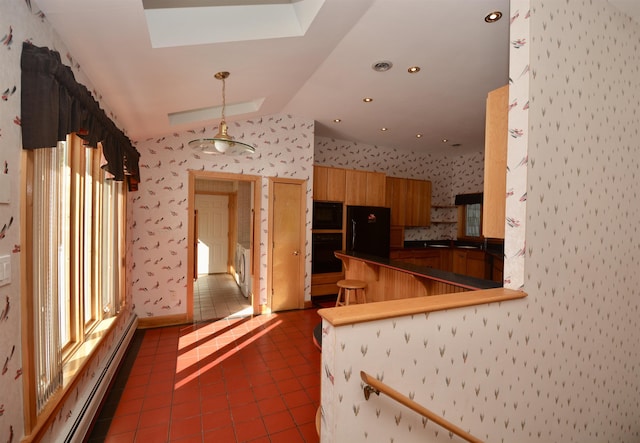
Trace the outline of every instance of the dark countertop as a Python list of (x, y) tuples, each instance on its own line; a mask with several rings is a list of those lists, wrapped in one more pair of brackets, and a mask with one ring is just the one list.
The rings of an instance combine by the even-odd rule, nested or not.
[(486, 280), (431, 268), (423, 266), (416, 265), (402, 261), (349, 251), (336, 251), (335, 254), (339, 259), (341, 255), (348, 258), (354, 258), (365, 262), (382, 266), (411, 274), (420, 277), (452, 284), (452, 285), (474, 290), (496, 288), (502, 287), (502, 284), (490, 280)]
[(409, 249), (413, 250), (418, 249), (441, 248), (460, 248), (482, 250), (489, 254), (502, 259), (504, 255), (504, 245), (502, 241), (498, 242), (493, 241), (483, 242), (464, 240), (422, 240), (414, 241), (404, 241), (404, 248), (391, 248), (394, 250), (402, 250)]

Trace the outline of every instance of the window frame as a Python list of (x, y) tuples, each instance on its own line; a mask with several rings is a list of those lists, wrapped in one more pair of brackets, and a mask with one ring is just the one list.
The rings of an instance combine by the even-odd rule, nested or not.
[[(103, 158), (101, 147), (95, 148), (86, 147), (79, 136), (70, 133), (66, 141), (66, 160), (59, 162), (53, 170), (58, 179), (69, 178), (68, 182), (63, 182), (61, 195), (68, 194), (69, 211), (66, 215), (58, 214), (58, 220), (68, 216), (68, 225), (62, 222), (58, 231), (68, 228), (68, 243), (66, 252), (57, 252), (63, 261), (67, 256), (69, 260), (62, 276), (69, 283), (63, 286), (55, 285), (60, 294), (47, 296), (68, 302), (70, 319), (68, 341), (62, 343), (62, 336), (58, 335), (58, 349), (62, 352), (61, 370), (61, 385), (53, 391), (43, 405), (38, 406), (36, 351), (23, 354), (23, 375), (25, 435), (41, 432), (45, 425), (55, 419), (55, 414), (75, 385), (82, 370), (92, 359), (102, 340), (115, 326), (118, 315), (126, 304), (125, 273), (127, 189), (123, 182), (110, 180), (107, 172), (102, 169)], [(23, 150), (22, 159), (23, 171), (21, 187), (23, 193), (21, 214), (23, 251), (21, 258), (23, 289), (22, 305), (23, 309), (22, 335), (23, 349), (35, 349), (37, 327), (34, 311), (38, 302), (34, 292), (36, 285), (31, 264), (34, 259), (33, 245), (36, 240), (35, 232), (42, 223), (42, 218), (35, 223), (33, 185), (35, 174), (34, 158), (36, 150)], [(113, 292), (107, 299), (110, 309), (104, 309), (105, 288), (110, 288)], [(109, 249), (110, 265), (104, 266), (103, 249)], [(102, 206), (107, 197), (113, 211), (104, 211)], [(111, 241), (110, 245), (103, 245), (105, 237)], [(58, 323), (62, 320), (56, 315)]]
[[(469, 204), (458, 205), (458, 209), (457, 224), (458, 228), (457, 237), (459, 240), (480, 241), (484, 241), (485, 238), (482, 232), (483, 214), (483, 203), (471, 203)], [(480, 204), (479, 232), (479, 236), (470, 236), (466, 235), (467, 229), (466, 223), (467, 221), (467, 212), (468, 206), (474, 204)]]

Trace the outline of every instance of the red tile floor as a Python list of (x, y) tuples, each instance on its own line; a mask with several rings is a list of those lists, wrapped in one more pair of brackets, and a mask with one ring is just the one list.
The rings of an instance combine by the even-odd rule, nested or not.
[(110, 395), (87, 442), (228, 442), (319, 442), (314, 421), (320, 397), (320, 352), (313, 343), (312, 330), (320, 321), (315, 308), (246, 318), (225, 319), (209, 323), (138, 331), (138, 353), (129, 352), (130, 370), (118, 387), (117, 378)]

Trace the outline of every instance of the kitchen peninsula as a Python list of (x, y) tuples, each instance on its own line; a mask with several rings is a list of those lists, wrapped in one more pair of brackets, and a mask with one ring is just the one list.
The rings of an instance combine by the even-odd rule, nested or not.
[(348, 251), (336, 251), (334, 255), (343, 262), (345, 271), (345, 278), (361, 280), (367, 282), (367, 300), (374, 302), (470, 291), (502, 287), (501, 283), (463, 275), (397, 260)]

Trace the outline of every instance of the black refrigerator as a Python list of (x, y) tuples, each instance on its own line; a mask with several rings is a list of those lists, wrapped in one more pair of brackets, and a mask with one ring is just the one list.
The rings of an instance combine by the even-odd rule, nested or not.
[(390, 242), (390, 208), (373, 206), (347, 206), (346, 229), (346, 251), (359, 252), (385, 258), (389, 258)]

